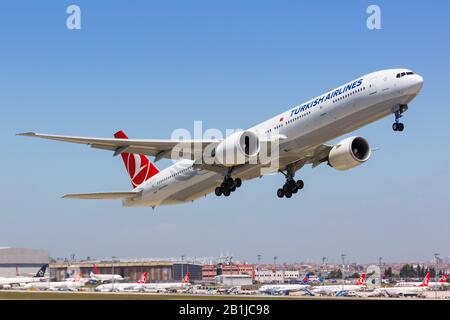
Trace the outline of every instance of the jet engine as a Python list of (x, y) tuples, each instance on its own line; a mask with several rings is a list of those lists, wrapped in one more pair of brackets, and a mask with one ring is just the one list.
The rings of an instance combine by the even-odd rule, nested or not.
[(256, 134), (250, 131), (240, 131), (234, 133), (230, 135), (220, 143), (217, 146), (213, 152), (213, 156), (216, 162), (221, 164), (225, 166), (233, 166), (246, 163), (250, 158), (255, 158), (258, 154), (260, 149), (259, 140)]
[(355, 167), (365, 162), (369, 159), (371, 154), (371, 150), (367, 140), (361, 137), (350, 137), (341, 141), (332, 148), (329, 153), (328, 160), (329, 165), (338, 170), (347, 170)]

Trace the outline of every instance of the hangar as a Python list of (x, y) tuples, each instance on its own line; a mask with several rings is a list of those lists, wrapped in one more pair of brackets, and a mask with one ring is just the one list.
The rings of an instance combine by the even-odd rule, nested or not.
[(94, 262), (102, 274), (119, 274), (127, 280), (131, 282), (136, 281), (140, 278), (143, 272), (148, 272), (148, 282), (158, 282), (181, 281), (185, 273), (190, 272), (190, 277), (191, 281), (202, 280), (202, 266), (197, 264), (166, 261), (139, 260), (139, 261), (128, 260), (106, 261), (103, 260), (99, 261), (65, 261), (55, 262), (50, 264), (50, 275), (52, 279), (60, 280), (64, 279), (67, 275), (76, 272), (81, 272), (83, 277), (88, 277), (93, 268)]
[(26, 248), (0, 247), (0, 277), (12, 277), (17, 275), (17, 273), (22, 276), (35, 275), (39, 268), (44, 264), (48, 264), (50, 260), (49, 253), (47, 250), (42, 250)]

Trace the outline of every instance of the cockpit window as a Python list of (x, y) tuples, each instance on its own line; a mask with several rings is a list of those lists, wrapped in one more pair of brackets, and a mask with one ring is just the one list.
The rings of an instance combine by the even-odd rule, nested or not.
[(396, 78), (400, 78), (406, 75), (412, 75), (415, 73), (413, 72), (401, 72), (403, 73), (398, 73), (396, 76)]

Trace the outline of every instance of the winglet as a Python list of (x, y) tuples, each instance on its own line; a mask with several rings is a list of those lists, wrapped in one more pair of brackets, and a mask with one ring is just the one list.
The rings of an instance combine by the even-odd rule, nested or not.
[(36, 133), (34, 132), (27, 132), (23, 133), (17, 133), (16, 136), (36, 136)]

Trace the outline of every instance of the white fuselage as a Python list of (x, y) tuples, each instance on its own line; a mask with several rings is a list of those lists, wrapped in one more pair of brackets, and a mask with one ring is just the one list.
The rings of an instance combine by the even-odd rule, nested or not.
[(96, 287), (95, 291), (105, 292), (122, 291), (138, 291), (142, 289), (144, 284), (140, 283), (106, 283), (108, 284), (103, 284)]
[(311, 290), (312, 293), (316, 294), (329, 295), (336, 294), (337, 292), (346, 291), (358, 291), (367, 287), (364, 285), (326, 285), (322, 286), (318, 286)]
[(61, 281), (53, 282), (43, 281), (45, 282), (41, 282), (29, 283), (24, 286), (24, 289), (29, 289), (50, 290), (58, 290), (60, 289), (75, 290), (79, 289), (83, 284), (83, 282), (79, 281)]
[(189, 283), (179, 282), (175, 282), (171, 283), (146, 283), (143, 285), (143, 289), (146, 290), (164, 290), (177, 289), (181, 289), (186, 287), (189, 286)]
[(0, 278), (0, 287), (7, 286), (7, 285), (11, 286), (15, 285), (22, 286), (28, 283), (40, 282), (44, 280), (46, 280), (46, 278), (40, 277), (28, 277), (18, 276), (20, 277), (3, 278), (5, 277)]
[(262, 293), (270, 293), (289, 292), (294, 292), (303, 290), (310, 287), (310, 285), (300, 284), (284, 284), (280, 285), (264, 285), (260, 287), (258, 291)]
[(101, 282), (118, 281), (122, 281), (124, 280), (122, 276), (117, 274), (92, 274), (90, 275), (91, 279), (96, 280)]
[(412, 286), (408, 286), (410, 287), (394, 287), (378, 288), (374, 290), (371, 294), (372, 295), (382, 295), (384, 294), (390, 296), (399, 296), (404, 295), (402, 296), (413, 295), (417, 295), (429, 289), (427, 288), (429, 287)]
[[(261, 139), (277, 135), (286, 136), (280, 145), (280, 149), (285, 151), (280, 157), (279, 161), (281, 165), (291, 163), (306, 156), (316, 147), (329, 141), (389, 115), (393, 113), (396, 106), (401, 105), (407, 105), (419, 92), (424, 81), (418, 74), (413, 74), (399, 78), (395, 76), (400, 72), (409, 72), (405, 69), (388, 69), (365, 75), (327, 92), (304, 103), (280, 114), (249, 129)], [(141, 196), (123, 202), (124, 206), (134, 207), (141, 206), (157, 206), (165, 204), (174, 204), (192, 201), (213, 191), (223, 181), (223, 174), (193, 167), (193, 160), (182, 160), (163, 170), (136, 188), (135, 191), (142, 190)], [(243, 180), (256, 178), (261, 176), (259, 165), (244, 165), (233, 171), (233, 176), (239, 177)]]

